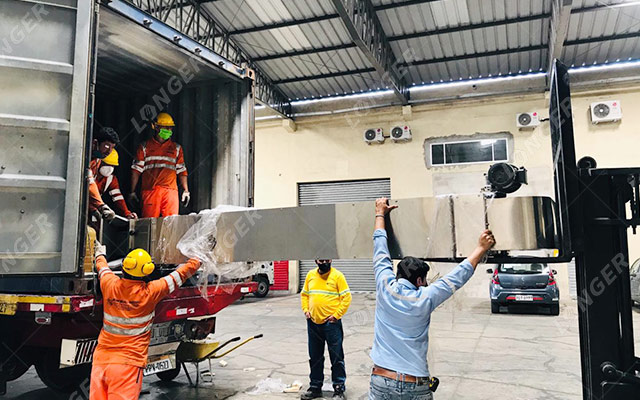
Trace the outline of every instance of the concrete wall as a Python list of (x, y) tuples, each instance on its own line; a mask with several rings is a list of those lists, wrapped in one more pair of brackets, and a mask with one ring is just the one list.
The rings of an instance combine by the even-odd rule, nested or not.
[[(530, 185), (518, 191), (518, 195), (553, 195), (551, 150), (548, 121), (532, 131), (519, 131), (516, 127), (515, 117), (517, 113), (537, 111), (542, 117), (548, 117), (548, 98), (542, 94), (413, 106), (410, 115), (403, 114), (401, 106), (332, 115), (300, 118), (296, 120), (297, 129), (294, 133), (283, 127), (281, 120), (259, 122), (256, 127), (256, 175), (255, 198), (257, 207), (297, 206), (297, 182), (326, 181), (373, 178), (390, 178), (392, 198), (403, 198), (427, 196), (448, 193), (477, 193), (483, 183), (483, 174), (488, 168), (488, 164), (428, 168), (425, 162), (424, 143), (428, 138), (507, 132), (513, 135), (513, 147), (510, 151), (510, 161), (518, 166), (523, 165), (529, 170)], [(626, 167), (639, 165), (640, 123), (640, 87), (622, 90), (576, 93), (572, 95), (577, 157), (592, 155), (598, 162), (598, 167)], [(411, 128), (414, 140), (404, 143), (393, 143), (389, 138), (383, 145), (367, 145), (362, 138), (364, 129), (382, 127), (387, 135), (395, 124), (408, 124)], [(596, 125), (590, 123), (589, 104), (595, 100), (621, 100), (623, 118), (621, 122)], [(631, 261), (640, 257), (640, 236), (630, 236)], [(297, 265), (291, 262), (290, 270), (291, 290), (297, 285)]]

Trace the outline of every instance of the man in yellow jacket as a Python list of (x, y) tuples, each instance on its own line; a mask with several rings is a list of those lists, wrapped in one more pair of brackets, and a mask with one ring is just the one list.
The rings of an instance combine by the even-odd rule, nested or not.
[(333, 400), (345, 399), (345, 389), (346, 375), (343, 346), (343, 331), (341, 319), (349, 308), (352, 299), (349, 287), (343, 274), (336, 269), (331, 267), (331, 260), (316, 260), (317, 268), (312, 270), (307, 274), (301, 295), (302, 309), (307, 319), (308, 335), (308, 345), (310, 361), (310, 389), (301, 395), (301, 399), (312, 399), (322, 397), (322, 389), (324, 378), (324, 349), (326, 341), (332, 368), (332, 381), (334, 389)]

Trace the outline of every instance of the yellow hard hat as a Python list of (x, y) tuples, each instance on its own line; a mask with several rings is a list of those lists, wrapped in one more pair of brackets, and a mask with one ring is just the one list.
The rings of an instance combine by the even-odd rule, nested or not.
[(154, 271), (155, 267), (152, 261), (151, 257), (148, 252), (142, 249), (135, 249), (128, 254), (123, 261), (122, 266), (124, 271), (128, 274), (134, 277), (145, 277), (149, 275)]
[(110, 166), (119, 166), (119, 157), (118, 152), (114, 149), (112, 149), (111, 153), (103, 159), (102, 158), (102, 162)]
[(173, 118), (168, 113), (162, 112), (158, 114), (158, 115), (155, 122), (157, 125), (170, 127), (174, 127), (175, 125)]

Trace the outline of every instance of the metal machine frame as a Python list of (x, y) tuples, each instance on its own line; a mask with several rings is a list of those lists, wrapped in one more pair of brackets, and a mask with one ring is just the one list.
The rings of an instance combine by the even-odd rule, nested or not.
[[(550, 127), (553, 150), (556, 197), (559, 213), (559, 229), (562, 246), (559, 260), (566, 260), (574, 256), (576, 261), (583, 396), (584, 400), (628, 400), (640, 398), (640, 358), (635, 356), (630, 291), (629, 260), (627, 237), (628, 228), (633, 228), (634, 233), (640, 222), (640, 168), (597, 169), (595, 161), (588, 156), (576, 163), (571, 104), (569, 74), (566, 66), (556, 60), (551, 75)], [(631, 217), (627, 218), (627, 203), (630, 203)]]

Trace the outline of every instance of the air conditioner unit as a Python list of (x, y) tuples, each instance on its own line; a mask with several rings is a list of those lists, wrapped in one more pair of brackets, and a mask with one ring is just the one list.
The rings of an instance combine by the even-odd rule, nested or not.
[(522, 130), (523, 129), (533, 129), (540, 125), (539, 115), (536, 111), (531, 113), (521, 113), (516, 115), (516, 119), (517, 127)]
[(396, 126), (392, 128), (391, 133), (391, 138), (394, 142), (405, 141), (410, 141), (412, 138), (411, 130), (408, 126), (404, 125), (405, 126)]
[(622, 116), (622, 112), (621, 108), (620, 101), (614, 100), (612, 101), (605, 101), (592, 103), (590, 107), (591, 111), (591, 120), (593, 124), (596, 124), (604, 122), (613, 122), (621, 120)]
[(370, 128), (372, 129), (367, 129), (364, 133), (363, 137), (365, 142), (369, 144), (374, 143), (384, 143), (385, 139), (382, 128)]

